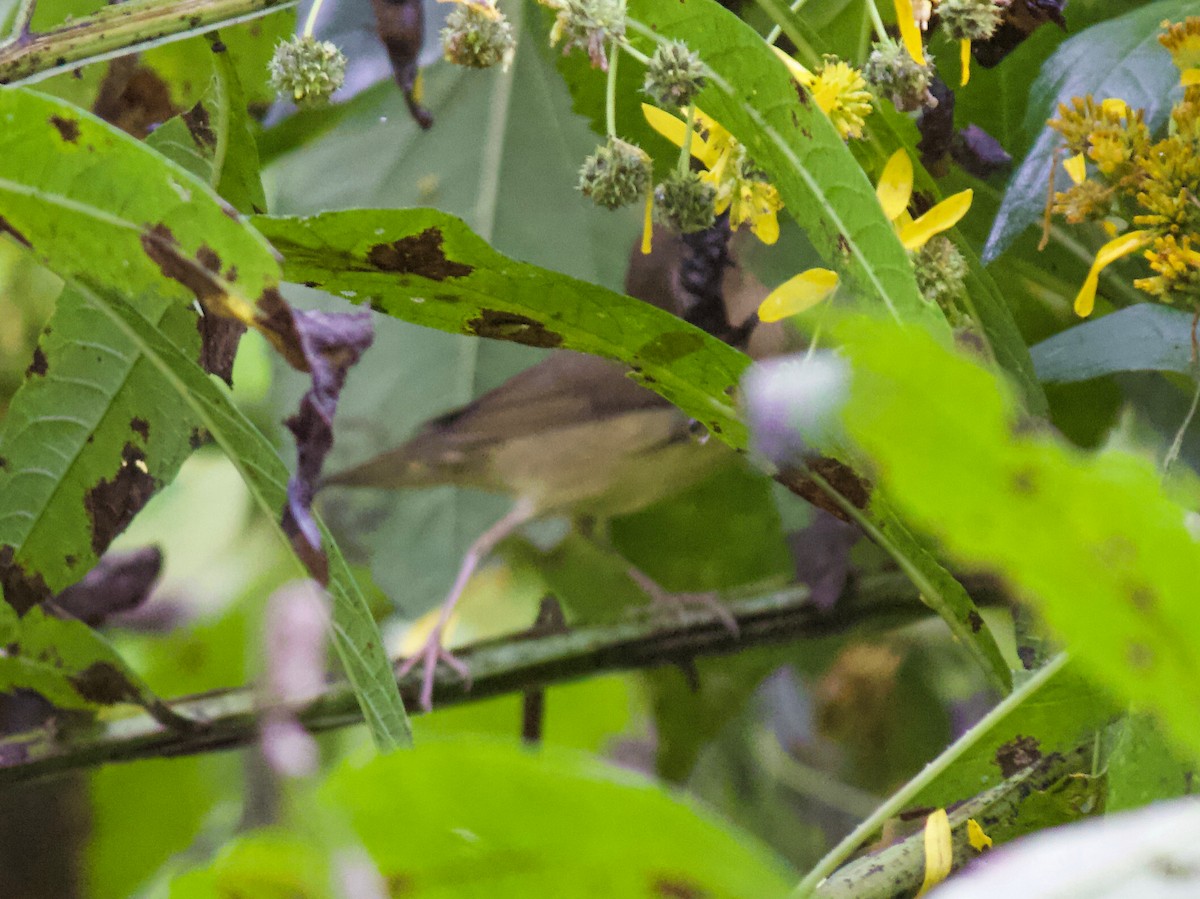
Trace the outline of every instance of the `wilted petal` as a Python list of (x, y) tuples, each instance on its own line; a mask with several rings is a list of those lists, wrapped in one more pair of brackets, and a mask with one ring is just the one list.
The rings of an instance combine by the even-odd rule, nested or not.
[(1145, 230), (1134, 230), (1107, 242), (1098, 252), (1087, 277), (1074, 302), (1075, 313), (1081, 317), (1086, 317), (1093, 311), (1100, 272), (1106, 267), (1119, 259), (1136, 251), (1151, 242), (1154, 234)]
[(899, 235), (902, 245), (911, 252), (919, 249), (934, 236), (953, 227), (965, 216), (971, 205), (973, 192), (970, 188), (949, 197), (909, 224), (901, 228)]
[(876, 193), (885, 214), (889, 221), (895, 221), (906, 209), (912, 193), (913, 183), (913, 168), (911, 160), (903, 148), (893, 154), (886, 165), (877, 185)]
[(971, 846), (977, 853), (992, 848), (993, 844), (992, 838), (986, 834), (981, 825), (973, 818), (969, 818), (967, 823), (968, 835), (968, 841)]
[(912, 0), (894, 0), (896, 14), (902, 40), (909, 54), (918, 65), (926, 65), (921, 40), (921, 35), (917, 23)]
[(836, 272), (822, 268), (812, 268), (793, 277), (773, 290), (760, 305), (758, 313), (762, 322), (774, 322), (802, 312), (817, 305), (831, 295), (838, 285), (839, 278)]
[(946, 879), (952, 871), (953, 849), (950, 826), (947, 813), (944, 809), (939, 809), (927, 816), (924, 833), (925, 875), (918, 897), (923, 896), (932, 888)]

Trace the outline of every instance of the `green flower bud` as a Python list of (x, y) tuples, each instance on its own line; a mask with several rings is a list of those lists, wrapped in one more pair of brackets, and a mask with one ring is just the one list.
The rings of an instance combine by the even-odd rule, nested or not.
[(695, 96), (704, 88), (703, 65), (699, 55), (690, 50), (683, 42), (673, 41), (658, 46), (648, 65), (643, 88), (644, 92), (660, 105), (667, 107), (682, 107), (690, 105)]
[(682, 175), (675, 171), (654, 188), (654, 216), (657, 221), (681, 233), (691, 233), (711, 227), (715, 219), (715, 208), (716, 190), (695, 173), (690, 171)]
[(917, 284), (925, 299), (941, 307), (953, 327), (961, 324), (965, 317), (957, 305), (965, 293), (965, 280), (968, 273), (967, 263), (953, 242), (944, 236), (937, 236), (925, 244), (916, 255), (914, 261)]
[(994, 0), (941, 0), (937, 7), (938, 16), (948, 35), (954, 40), (986, 40), (992, 36), (1003, 20), (1006, 3), (1002, 5)]
[(875, 43), (863, 71), (864, 77), (879, 95), (890, 99), (898, 110), (906, 112), (935, 107), (937, 102), (930, 90), (935, 71), (931, 54), (926, 50), (926, 66), (919, 65), (902, 45), (887, 41)]
[(512, 27), (504, 15), (493, 7), (472, 3), (462, 3), (455, 6), (448, 16), (440, 35), (445, 59), (456, 64), (473, 68), (487, 68), (498, 64), (506, 71), (514, 56), (516, 43)]
[(551, 47), (565, 37), (564, 54), (575, 47), (585, 48), (593, 66), (607, 72), (608, 64), (605, 47), (610, 41), (624, 37), (626, 26), (626, 13), (625, 0), (552, 0), (549, 4), (557, 10), (557, 17), (550, 34)]
[(327, 102), (332, 94), (343, 85), (347, 59), (335, 44), (309, 37), (296, 36), (278, 44), (268, 67), (271, 83), (278, 95), (292, 100), (299, 106), (312, 106)]
[(596, 152), (585, 161), (580, 171), (579, 190), (600, 206), (610, 209), (616, 209), (636, 202), (649, 187), (651, 176), (651, 166), (649, 156), (637, 146), (614, 137), (609, 137), (607, 143), (597, 148)]

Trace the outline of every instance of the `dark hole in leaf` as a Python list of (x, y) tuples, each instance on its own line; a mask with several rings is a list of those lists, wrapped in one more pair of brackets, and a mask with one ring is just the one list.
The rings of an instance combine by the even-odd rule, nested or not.
[(153, 494), (157, 485), (146, 464), (144, 451), (127, 442), (122, 451), (122, 463), (111, 479), (102, 479), (84, 495), (84, 508), (91, 523), (92, 535), (91, 548), (99, 557), (109, 544), (132, 520)]
[(562, 345), (563, 339), (561, 335), (546, 328), (544, 324), (528, 317), (518, 314), (489, 309), (482, 309), (478, 317), (468, 320), (465, 324), (467, 332), (482, 337), (509, 341), (540, 348), (554, 348)]
[(205, 148), (214, 148), (217, 143), (217, 136), (210, 123), (210, 117), (208, 111), (201, 101), (193, 107), (182, 114), (182, 119), (197, 146)]
[(999, 767), (1004, 778), (1010, 778), (1024, 768), (1042, 759), (1039, 742), (1035, 737), (1018, 735), (1014, 739), (1002, 744), (996, 751), (994, 759)]
[(474, 270), (471, 266), (448, 260), (443, 251), (443, 234), (439, 228), (431, 227), (418, 234), (399, 239), (391, 243), (383, 243), (373, 246), (368, 253), (367, 261), (378, 270), (405, 274), (414, 274), (436, 281), (470, 275)]
[(93, 664), (78, 674), (68, 678), (74, 689), (87, 701), (107, 705), (125, 702), (137, 702), (140, 695), (137, 689), (119, 669), (111, 663), (100, 661)]
[(54, 115), (49, 118), (49, 122), (57, 129), (62, 139), (65, 141), (73, 143), (77, 141), (80, 133), (79, 125), (77, 121), (71, 118)]
[(0, 547), (0, 586), (3, 590), (4, 599), (21, 615), (50, 597), (51, 591), (41, 574), (35, 571), (28, 571), (15, 561), (15, 551), (11, 545)]
[(45, 376), (48, 370), (48, 360), (42, 348), (38, 345), (34, 350), (32, 360), (25, 372), (26, 377), (37, 376)]
[(150, 436), (150, 426), (148, 421), (140, 417), (133, 417), (130, 422), (131, 429), (142, 437), (144, 441), (148, 441)]

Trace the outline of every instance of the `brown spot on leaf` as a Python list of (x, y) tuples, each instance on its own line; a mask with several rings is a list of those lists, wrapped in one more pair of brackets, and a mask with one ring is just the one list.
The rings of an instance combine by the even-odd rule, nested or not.
[(698, 885), (677, 875), (660, 876), (654, 879), (651, 885), (652, 895), (664, 899), (708, 899), (712, 894)]
[(443, 234), (439, 228), (431, 227), (418, 234), (399, 239), (391, 243), (383, 243), (373, 246), (368, 253), (367, 261), (378, 270), (406, 274), (413, 274), (437, 281), (469, 275), (475, 270), (471, 266), (448, 260), (443, 251)]
[(62, 139), (68, 142), (75, 143), (78, 139), (80, 132), (79, 125), (77, 121), (71, 118), (55, 115), (51, 115), (49, 121), (58, 131)]
[(996, 751), (994, 759), (1001, 771), (1002, 776), (1007, 779), (1030, 765), (1034, 764), (1042, 758), (1039, 741), (1035, 737), (1018, 735), (1011, 740), (1001, 745)]
[(240, 339), (247, 329), (243, 323), (234, 319), (221, 317), (206, 311), (197, 320), (197, 326), (201, 339), (199, 362), (202, 368), (216, 375), (232, 387), (232, 371)]
[(1030, 469), (1022, 469), (1015, 472), (1012, 476), (1010, 483), (1011, 488), (1013, 492), (1019, 495), (1029, 495), (1035, 493), (1037, 488), (1035, 473)]
[(982, 628), (984, 623), (982, 618), (977, 610), (972, 609), (968, 613), (966, 620), (973, 633), (979, 633)]
[(8, 469), (9, 463), (6, 457), (0, 455), (0, 471), (4, 471)]
[[(847, 466), (837, 460), (822, 457), (806, 460), (808, 469), (819, 475), (856, 508), (865, 509), (870, 499), (870, 485)], [(848, 523), (853, 523), (853, 519), (815, 482), (807, 477), (802, 469), (789, 468), (776, 475), (776, 480), (792, 492), (821, 509)]]
[(135, 685), (112, 663), (101, 661), (93, 664), (78, 674), (67, 678), (76, 692), (87, 701), (105, 705), (110, 705), (125, 702), (138, 702), (139, 692)]
[(301, 344), (301, 340), (295, 320), (295, 313), (283, 298), (276, 288), (272, 287), (264, 290), (256, 302), (261, 314), (258, 320), (279, 352), (283, 354), (288, 363), (298, 370), (306, 372), (310, 371), (310, 365)]
[(11, 545), (0, 547), (0, 586), (3, 590), (4, 598), (20, 615), (47, 599), (53, 594), (41, 574), (35, 571), (28, 571), (15, 561), (15, 551)]
[(9, 234), (19, 243), (28, 248), (32, 246), (28, 239), (5, 218), (0, 215), (0, 234), (5, 233)]
[(192, 260), (182, 253), (173, 234), (166, 225), (159, 223), (145, 230), (142, 235), (141, 241), (143, 248), (151, 260), (157, 265), (164, 276), (178, 282), (191, 291), (202, 304), (223, 295), (223, 291), (208, 269), (201, 260)]
[(133, 417), (130, 422), (131, 429), (142, 437), (144, 441), (148, 441), (150, 437), (150, 427), (149, 423), (146, 419), (139, 417)]
[(194, 107), (182, 114), (182, 119), (197, 146), (204, 148), (214, 148), (217, 143), (217, 136), (211, 125), (208, 111), (202, 102), (198, 102)]
[(540, 322), (528, 317), (518, 314), (489, 309), (483, 309), (478, 317), (466, 321), (466, 331), (477, 336), (514, 342), (525, 345), (543, 348), (553, 348), (561, 346), (563, 339), (561, 335), (548, 329)]
[(48, 361), (44, 352), (40, 346), (36, 346), (34, 350), (32, 360), (25, 372), (26, 377), (39, 376), (45, 376), (48, 370)]
[(849, 242), (845, 235), (838, 233), (836, 240), (837, 250), (844, 256), (849, 257), (851, 254), (851, 247)]
[(220, 273), (221, 267), (221, 260), (219, 255), (211, 248), (206, 245), (202, 244), (197, 251), (196, 256), (197, 261), (205, 268), (209, 271), (215, 273)]
[(1144, 644), (1134, 642), (1130, 642), (1128, 649), (1128, 663), (1136, 670), (1143, 671), (1148, 669), (1154, 664), (1154, 655), (1152, 650)]
[(1143, 612), (1148, 612), (1152, 610), (1156, 604), (1156, 595), (1153, 589), (1144, 585), (1134, 586), (1130, 593), (1130, 599), (1134, 607)]
[(101, 555), (111, 542), (129, 523), (151, 497), (157, 485), (146, 466), (144, 451), (127, 442), (123, 449), (121, 465), (111, 479), (102, 479), (84, 495), (84, 507), (91, 523), (92, 535), (91, 546), (97, 556)]
[(198, 449), (206, 443), (209, 439), (210, 435), (205, 429), (198, 427), (193, 427), (189, 435), (189, 446), (194, 450)]

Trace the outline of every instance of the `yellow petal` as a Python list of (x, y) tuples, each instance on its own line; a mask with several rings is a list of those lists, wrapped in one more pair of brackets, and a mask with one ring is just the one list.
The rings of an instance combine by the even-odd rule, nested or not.
[(969, 818), (967, 822), (968, 841), (972, 848), (977, 852), (981, 852), (985, 849), (990, 849), (993, 845), (993, 841), (991, 837), (987, 835), (979, 823), (973, 818)]
[[(684, 145), (687, 135), (687, 122), (659, 108), (643, 103), (642, 111), (649, 125), (661, 135), (679, 147)], [(691, 154), (702, 162), (707, 168), (711, 168), (718, 158), (718, 154), (714, 148), (698, 134), (692, 133)]]
[(775, 322), (807, 310), (815, 306), (830, 296), (839, 284), (839, 278), (836, 272), (822, 268), (813, 268), (796, 275), (773, 290), (760, 305), (758, 312), (760, 320), (764, 322)]
[(914, 251), (920, 248), (934, 236), (955, 226), (965, 215), (969, 209), (973, 198), (973, 190), (967, 189), (945, 199), (921, 216), (901, 229), (899, 235), (901, 242), (907, 250)]
[(752, 233), (765, 245), (774, 245), (778, 240), (780, 232), (777, 215), (773, 209), (755, 216), (752, 221), (751, 228)]
[(924, 896), (928, 891), (948, 877), (952, 868), (953, 849), (948, 815), (944, 809), (940, 809), (927, 816), (924, 831), (925, 876), (918, 897)]
[(644, 222), (641, 246), (641, 254), (648, 255), (652, 252), (653, 210), (654, 191), (652, 186), (648, 191), (644, 214)]
[(894, 0), (896, 14), (902, 41), (909, 54), (918, 65), (925, 65), (926, 63), (921, 42), (921, 36), (916, 21), (912, 0)]
[(1181, 72), (1181, 86), (1188, 87), (1200, 84), (1200, 68), (1191, 68)]
[(968, 85), (970, 77), (971, 43), (969, 39), (962, 39), (960, 43), (961, 83), (962, 88)]
[(1093, 311), (1100, 272), (1106, 267), (1117, 260), (1143, 247), (1152, 241), (1154, 233), (1144, 230), (1134, 230), (1115, 238), (1107, 243), (1099, 250), (1088, 274), (1074, 302), (1075, 313), (1081, 317), (1087, 317)]
[(1063, 166), (1073, 183), (1080, 184), (1086, 179), (1086, 159), (1085, 154), (1081, 152), (1070, 157), (1064, 161)]
[(771, 48), (780, 59), (784, 62), (793, 78), (803, 86), (808, 87), (812, 82), (814, 78), (813, 73), (778, 47), (773, 44)]
[(885, 167), (877, 184), (876, 193), (885, 214), (889, 221), (895, 221), (906, 209), (912, 193), (913, 183), (913, 166), (906, 150), (902, 148), (892, 155)]

